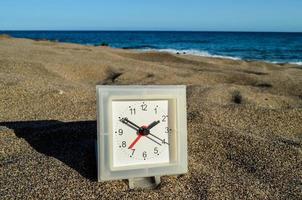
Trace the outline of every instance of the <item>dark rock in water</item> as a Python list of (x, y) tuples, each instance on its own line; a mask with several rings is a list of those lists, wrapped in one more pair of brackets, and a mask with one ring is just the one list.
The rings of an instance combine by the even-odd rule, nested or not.
[(102, 43), (94, 45), (95, 46), (109, 46), (109, 44), (105, 42), (102, 42)]
[(183, 54), (186, 54), (186, 52), (183, 52)]
[(55, 39), (50, 39), (42, 38), (38, 38), (36, 39), (35, 40), (35, 41), (42, 42), (55, 42), (53, 43), (61, 42), (59, 40)]
[(176, 54), (179, 55), (181, 53), (177, 52)]

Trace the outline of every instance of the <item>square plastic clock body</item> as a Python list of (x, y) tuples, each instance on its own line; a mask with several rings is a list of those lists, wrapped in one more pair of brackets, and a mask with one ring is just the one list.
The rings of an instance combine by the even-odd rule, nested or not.
[(103, 181), (121, 179), (129, 179), (139, 177), (145, 177), (183, 174), (187, 172), (187, 124), (186, 101), (186, 87), (181, 85), (150, 85), (132, 86), (97, 86), (97, 163), (98, 181)]

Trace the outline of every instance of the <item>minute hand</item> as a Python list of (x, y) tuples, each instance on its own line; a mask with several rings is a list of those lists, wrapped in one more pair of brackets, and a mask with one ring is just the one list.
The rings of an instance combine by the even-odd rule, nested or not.
[(159, 140), (163, 143), (170, 145), (168, 144), (170, 143), (164, 142), (164, 140), (151, 133), (150, 130), (152, 128), (158, 124), (160, 123), (159, 119), (158, 121), (155, 121), (150, 124), (147, 128), (149, 132), (149, 136), (150, 135)]
[(129, 118), (122, 118), (120, 121), (125, 124), (137, 131), (140, 131), (138, 130), (142, 127), (140, 127), (134, 123), (129, 120), (127, 119)]

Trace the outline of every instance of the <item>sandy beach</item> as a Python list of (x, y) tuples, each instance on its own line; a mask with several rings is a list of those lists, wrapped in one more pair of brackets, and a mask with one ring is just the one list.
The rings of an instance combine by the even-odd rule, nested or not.
[[(47, 41), (37, 41), (26, 39), (17, 39), (0, 36), (0, 199), (160, 199), (302, 199), (302, 66), (286, 64), (280, 65), (261, 62), (222, 59), (154, 52), (139, 52), (99, 46), (95, 47)], [(146, 190), (130, 191), (125, 180), (97, 183), (96, 178), (96, 162), (94, 152), (94, 141), (96, 137), (96, 101), (95, 88), (96, 84), (187, 84), (188, 142), (189, 173), (179, 176), (163, 176), (161, 185), (155, 190)]]

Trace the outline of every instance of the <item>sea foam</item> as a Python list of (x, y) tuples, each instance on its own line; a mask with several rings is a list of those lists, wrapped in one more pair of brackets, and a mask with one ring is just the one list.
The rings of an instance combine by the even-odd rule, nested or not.
[(162, 52), (166, 52), (174, 54), (185, 54), (199, 56), (206, 57), (219, 58), (235, 60), (240, 60), (242, 59), (238, 57), (226, 56), (219, 55), (213, 54), (208, 53), (210, 52), (197, 50), (191, 49), (186, 50), (168, 49), (153, 49), (149, 48), (147, 49), (138, 49), (136, 50), (143, 51), (153, 51)]
[(302, 67), (302, 61), (298, 62), (290, 62), (290, 64), (301, 65)]
[[(236, 60), (242, 60), (242, 58), (236, 57), (219, 55), (215, 54), (212, 54), (206, 51), (203, 51), (191, 49), (184, 50), (170, 49), (169, 48), (165, 49), (146, 48), (144, 49), (137, 49), (135, 50), (147, 52), (151, 51), (162, 52), (166, 52), (174, 54), (182, 54), (200, 56), (205, 57), (218, 58)], [(283, 64), (287, 62), (270, 61), (266, 60), (262, 60), (263, 62), (277, 64)], [(289, 64), (302, 65), (302, 61), (297, 61), (299, 62), (289, 62)]]

